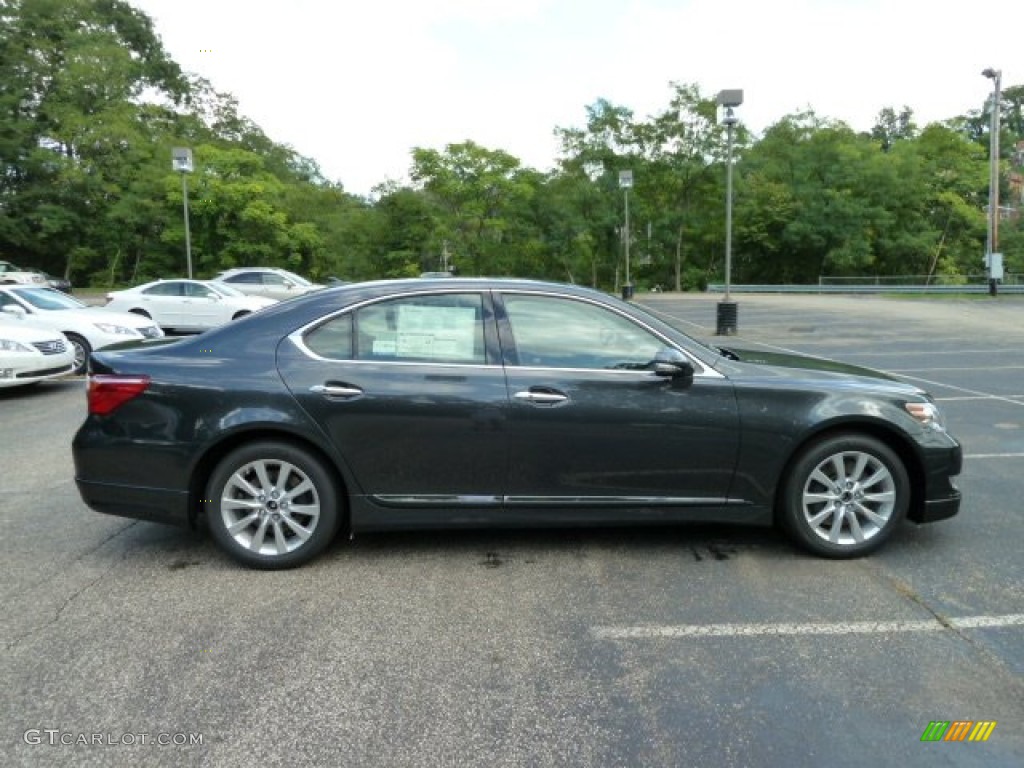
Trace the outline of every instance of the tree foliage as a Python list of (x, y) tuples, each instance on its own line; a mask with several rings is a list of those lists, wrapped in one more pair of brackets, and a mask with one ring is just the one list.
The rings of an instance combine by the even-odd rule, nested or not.
[[(351, 279), (407, 276), (453, 263), (461, 273), (553, 278), (616, 289), (626, 278), (626, 243), (631, 254), (629, 279), (643, 287), (693, 289), (722, 278), (728, 133), (717, 120), (715, 101), (693, 84), (670, 83), (665, 107), (646, 117), (602, 98), (584, 109), (583, 125), (554, 128), (561, 149), (556, 170), (541, 174), (505, 151), (468, 141), (410, 152), (410, 184), (387, 183), (364, 200), (325, 178), (316, 162), (273, 140), (239, 111), (237, 100), (197, 75), (187, 74), (168, 56), (148, 17), (123, 0), (0, 0), (0, 257), (102, 286), (184, 274), (185, 266), (184, 191), (187, 184), (193, 265), (201, 277), (235, 265), (279, 265), (320, 279), (332, 274)], [(784, 116), (755, 138), (740, 123), (734, 132), (734, 280), (763, 282), (815, 282), (823, 275), (941, 274), (958, 280), (980, 273), (985, 237), (991, 103), (941, 123), (917, 127), (911, 108), (884, 108), (867, 134), (809, 112)], [(1003, 89), (1001, 103), (1002, 203), (1020, 209), (1024, 86)], [(1024, 271), (1024, 233), (1019, 215), (1001, 221), (1001, 247), (1011, 271)], [(170, 168), (171, 148), (191, 147), (196, 170), (184, 178)], [(632, 170), (635, 185), (628, 192), (619, 186), (619, 173)], [(627, 194), (631, 226), (624, 227)]]

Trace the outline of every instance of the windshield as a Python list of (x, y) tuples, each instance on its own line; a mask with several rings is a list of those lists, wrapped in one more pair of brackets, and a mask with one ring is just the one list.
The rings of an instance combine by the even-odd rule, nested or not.
[(11, 290), (18, 298), (39, 309), (48, 310), (82, 309), (87, 308), (85, 304), (52, 288), (32, 287), (34, 288), (15, 288)]
[(282, 274), (295, 283), (302, 286), (311, 286), (312, 284), (310, 281), (296, 274), (286, 271), (282, 270), (281, 273)]

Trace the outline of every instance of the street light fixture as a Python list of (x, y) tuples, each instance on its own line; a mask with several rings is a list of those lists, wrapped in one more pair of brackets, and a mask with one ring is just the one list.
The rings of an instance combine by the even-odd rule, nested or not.
[(989, 197), (985, 262), (988, 273), (990, 295), (996, 296), (998, 282), (1003, 276), (1002, 254), (998, 251), (999, 193), (999, 164), (1000, 146), (999, 142), (1000, 126), (1001, 70), (987, 68), (980, 74), (994, 81), (994, 89), (992, 94), (990, 132), (990, 164)]
[(188, 199), (187, 174), (193, 172), (193, 163), (192, 152), (190, 148), (172, 148), (172, 169), (181, 173), (183, 188), (183, 206), (186, 247), (187, 277), (192, 280), (193, 275), (191, 254)]
[(625, 282), (622, 289), (622, 297), (627, 300), (633, 298), (634, 290), (631, 280), (630, 267), (630, 239), (629, 207), (628, 203), (629, 191), (633, 185), (633, 170), (621, 170), (619, 174), (619, 185), (624, 191), (625, 218), (624, 233), (625, 275)]
[(743, 91), (739, 89), (721, 90), (716, 98), (716, 102), (722, 109), (721, 122), (727, 126), (727, 172), (726, 217), (725, 268), (725, 299), (718, 304), (717, 319), (717, 335), (732, 335), (737, 332), (738, 322), (738, 308), (736, 303), (731, 301), (732, 203), (733, 130), (738, 121), (733, 110), (743, 103)]

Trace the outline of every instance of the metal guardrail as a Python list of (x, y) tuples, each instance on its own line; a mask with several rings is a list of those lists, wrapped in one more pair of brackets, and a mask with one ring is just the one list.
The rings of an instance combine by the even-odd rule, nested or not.
[[(930, 294), (940, 295), (961, 294), (988, 294), (989, 288), (987, 284), (941, 285), (899, 284), (851, 284), (837, 285), (833, 284), (821, 285), (773, 284), (734, 284), (730, 286), (731, 293), (775, 293), (808, 294)], [(1024, 284), (1006, 285), (1001, 284), (998, 288), (998, 294), (1024, 294)], [(709, 293), (725, 293), (725, 284), (709, 284), (705, 291)]]

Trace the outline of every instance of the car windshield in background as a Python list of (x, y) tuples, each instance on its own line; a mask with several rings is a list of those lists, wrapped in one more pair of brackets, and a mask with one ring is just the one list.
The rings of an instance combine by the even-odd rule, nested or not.
[(223, 296), (236, 297), (246, 297), (246, 294), (225, 283), (214, 281), (206, 283), (207, 287)]
[(47, 310), (82, 309), (87, 307), (87, 305), (52, 288), (34, 288), (13, 288), (12, 290), (19, 298), (37, 308)]
[(296, 274), (289, 272), (283, 272), (283, 274), (287, 276), (288, 279), (297, 284), (306, 287), (314, 285), (312, 282)]

